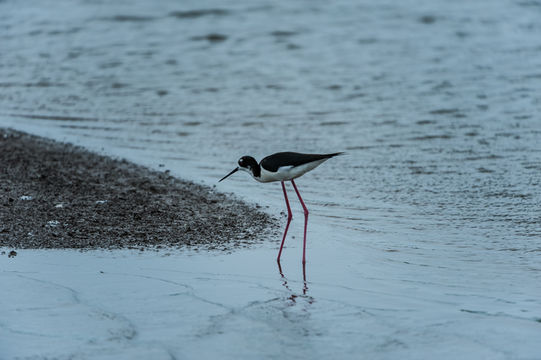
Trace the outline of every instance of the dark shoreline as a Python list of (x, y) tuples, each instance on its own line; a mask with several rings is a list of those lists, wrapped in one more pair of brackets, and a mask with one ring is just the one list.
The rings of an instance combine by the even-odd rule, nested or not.
[(208, 187), (181, 180), (162, 172), (154, 171), (126, 161), (114, 159), (90, 152), (80, 147), (51, 140), (8, 129), (0, 129), (0, 247), (15, 248), (59, 248), (92, 249), (184, 247), (225, 250), (258, 242), (272, 235), (276, 219), (252, 206), (217, 192)]

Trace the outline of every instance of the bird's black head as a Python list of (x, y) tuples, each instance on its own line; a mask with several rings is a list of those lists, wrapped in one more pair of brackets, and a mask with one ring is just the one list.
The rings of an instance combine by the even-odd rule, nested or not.
[(242, 156), (238, 161), (239, 167), (238, 167), (232, 171), (227, 175), (220, 180), (218, 181), (221, 181), (228, 177), (239, 170), (241, 170), (245, 171), (249, 173), (253, 176), (255, 177), (259, 177), (261, 173), (260, 167), (256, 160), (253, 157), (249, 156)]
[(260, 166), (254, 158), (250, 156), (244, 156), (240, 158), (238, 162), (240, 171), (241, 170), (243, 170), (249, 173), (254, 177), (258, 178), (261, 174), (261, 170)]
[(238, 161), (239, 167), (243, 170), (247, 170), (251, 172), (253, 168), (254, 169), (258, 167), (257, 161), (252, 157), (250, 156), (242, 156)]

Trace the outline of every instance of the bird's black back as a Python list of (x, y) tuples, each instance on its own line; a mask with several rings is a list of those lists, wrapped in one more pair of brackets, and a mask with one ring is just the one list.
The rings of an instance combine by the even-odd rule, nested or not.
[(306, 154), (291, 152), (281, 152), (268, 156), (261, 160), (260, 166), (267, 170), (272, 172), (276, 172), (279, 167), (286, 166), (299, 166), (308, 163), (333, 157), (342, 154), (341, 152), (329, 154)]

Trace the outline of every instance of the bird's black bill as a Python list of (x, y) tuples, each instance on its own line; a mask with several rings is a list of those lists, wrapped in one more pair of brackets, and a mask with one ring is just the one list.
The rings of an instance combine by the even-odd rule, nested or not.
[(227, 175), (225, 176), (221, 179), (218, 181), (220, 182), (225, 179), (239, 170), (238, 166), (237, 168), (236, 168)]

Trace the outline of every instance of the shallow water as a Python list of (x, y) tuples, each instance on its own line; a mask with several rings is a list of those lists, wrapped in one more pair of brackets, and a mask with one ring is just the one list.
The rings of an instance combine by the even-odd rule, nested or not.
[[(363, 349), (373, 358), (427, 354), (456, 358), (452, 350), (462, 346), (466, 358), (535, 358), (541, 351), (533, 336), (541, 337), (541, 256), (541, 122), (538, 115), (541, 109), (541, 4), (535, 1), (446, 1), (314, 2), (163, 2), (28, 2), (0, 1), (0, 124), (75, 143), (106, 153), (122, 157), (233, 193), (277, 213), (285, 209), (279, 184), (258, 184), (242, 173), (216, 185), (216, 181), (233, 168), (241, 155), (250, 154), (258, 159), (276, 151), (327, 152), (346, 151), (348, 155), (332, 159), (297, 182), (310, 210), (307, 279), (315, 307), (303, 295), (303, 316), (318, 317), (313, 331), (286, 333), (284, 340), (253, 336), (254, 326), (246, 326), (244, 332), (226, 326), (220, 335), (205, 337), (206, 349), (218, 349), (223, 342), (249, 340), (255, 353), (272, 344), (298, 355), (326, 356), (325, 343), (356, 344), (332, 349), (338, 354), (352, 357)], [(278, 335), (280, 323), (264, 314), (275, 306), (252, 292), (254, 286), (283, 287), (273, 261), (279, 238), (266, 245), (223, 257), (225, 264), (239, 266), (231, 290), (239, 294), (235, 306), (252, 301), (263, 301), (249, 318), (272, 327)], [(302, 212), (291, 191), (295, 214), (283, 264), (298, 292), (303, 288), (299, 243), (302, 237)], [(363, 298), (379, 305), (366, 322)], [(193, 255), (207, 268), (213, 265), (214, 255)], [(253, 273), (259, 285), (247, 285), (238, 278)], [(208, 271), (219, 275), (219, 267)]]

